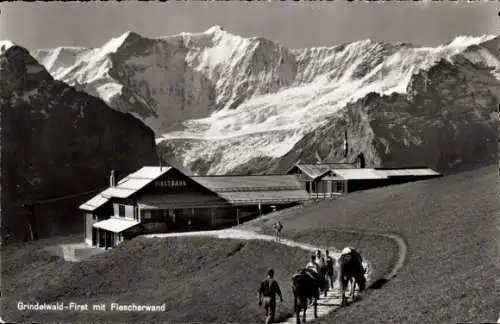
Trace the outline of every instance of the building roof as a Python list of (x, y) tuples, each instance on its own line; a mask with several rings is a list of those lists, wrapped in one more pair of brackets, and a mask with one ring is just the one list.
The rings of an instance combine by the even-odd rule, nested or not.
[(119, 181), (115, 187), (111, 187), (102, 192), (102, 195), (107, 196), (118, 198), (127, 198), (141, 189), (167, 172), (173, 168), (170, 167), (146, 166), (131, 174)]
[(323, 175), (330, 171), (331, 169), (330, 167), (326, 165), (322, 165), (318, 164), (319, 165), (307, 164), (295, 164), (297, 165), (293, 166), (298, 168), (311, 179), (315, 179), (322, 176)]
[(263, 204), (296, 202), (311, 199), (295, 175), (255, 175), (253, 176), (222, 176), (204, 177), (200, 176), (192, 177), (192, 179), (208, 189), (212, 191), (232, 205)]
[(305, 174), (312, 179), (316, 179), (324, 175), (330, 171), (336, 169), (353, 169), (357, 167), (353, 164), (347, 163), (332, 163), (310, 164), (302, 164), (298, 163), (287, 172), (287, 173), (295, 167), (299, 168)]
[(366, 180), (385, 179), (388, 177), (383, 174), (378, 173), (375, 169), (361, 169), (357, 168), (355, 169), (338, 169), (332, 170), (336, 177), (340, 177), (347, 180)]
[(189, 193), (181, 193), (166, 195), (150, 195), (138, 198), (138, 203), (139, 207), (145, 209), (161, 209), (174, 207), (181, 208), (188, 208), (202, 206), (219, 206), (242, 205), (263, 203), (267, 204), (276, 203), (276, 204), (308, 200), (309, 196), (302, 186), (295, 175), (256, 175), (252, 176), (194, 176), (190, 178), (215, 194)]
[(213, 194), (193, 193), (176, 193), (167, 195), (160, 194), (141, 196), (137, 201), (138, 207), (142, 209), (158, 209), (181, 208), (208, 207), (225, 206), (229, 206), (228, 202), (222, 198)]
[(383, 175), (390, 177), (401, 176), (440, 176), (441, 174), (429, 168), (410, 168), (400, 169), (396, 168), (398, 169), (376, 169), (376, 172)]
[(88, 211), (93, 211), (98, 208), (102, 206), (109, 201), (109, 197), (105, 197), (100, 192), (99, 194), (95, 196), (86, 202), (79, 206), (80, 209)]
[(302, 189), (296, 190), (290, 190), (264, 191), (257, 191), (235, 192), (223, 192), (218, 194), (225, 199), (233, 205), (238, 205), (259, 204), (257, 203), (266, 204), (272, 204), (289, 203), (301, 201), (305, 201), (310, 199), (309, 195), (306, 191)]
[(344, 178), (337, 176), (325, 176), (327, 177), (322, 177), (321, 180), (325, 180), (329, 181), (336, 180), (345, 180)]
[(301, 190), (303, 187), (295, 175), (254, 175), (252, 176), (195, 176), (190, 178), (208, 189), (216, 193), (229, 192), (266, 191), (293, 190)]
[[(196, 195), (190, 194), (150, 195), (138, 198), (138, 204), (141, 208), (150, 209), (166, 208), (170, 206), (180, 206), (189, 207), (213, 205), (219, 206), (233, 204), (239, 205), (247, 203), (281, 203), (308, 200), (309, 196), (295, 175), (254, 175), (252, 176), (194, 176), (190, 178), (219, 196), (197, 193)], [(127, 198), (173, 168), (164, 166), (162, 170), (158, 167), (144, 167), (121, 180), (116, 186), (108, 188), (80, 206), (82, 210), (92, 211), (103, 205), (112, 198)]]
[(127, 198), (141, 189), (173, 168), (166, 166), (161, 167), (157, 166), (145, 166), (135, 172), (130, 174), (118, 182), (115, 187), (109, 187), (83, 204), (79, 206), (80, 209), (89, 211), (93, 211), (108, 202), (110, 198)]
[(351, 163), (323, 163), (320, 165), (324, 165), (329, 167), (332, 169), (350, 169), (357, 168), (355, 164)]
[(180, 208), (213, 207), (233, 206), (253, 204), (276, 204), (310, 200), (308, 193), (304, 190), (300, 189), (298, 190), (255, 191), (244, 191), (222, 192), (217, 196), (204, 194), (182, 193), (167, 195), (150, 195), (139, 198), (137, 202), (140, 209), (157, 209)]
[(116, 233), (118, 233), (122, 232), (127, 229), (130, 228), (139, 224), (139, 222), (134, 220), (131, 220), (120, 218), (111, 217), (111, 218), (93, 224), (93, 227), (99, 228)]

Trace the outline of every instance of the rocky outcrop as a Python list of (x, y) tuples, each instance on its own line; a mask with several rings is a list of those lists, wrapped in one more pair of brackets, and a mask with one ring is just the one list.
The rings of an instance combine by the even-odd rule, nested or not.
[(30, 208), (30, 202), (71, 195), (98, 189), (108, 185), (108, 176), (111, 169), (116, 169), (122, 176), (146, 164), (157, 164), (157, 158), (153, 132), (132, 116), (112, 110), (101, 100), (53, 79), (47, 71), (22, 47), (12, 46), (0, 53), (0, 104), (1, 124), (2, 238), (15, 241), (31, 237), (30, 229), (38, 237), (82, 231), (83, 219), (76, 208), (89, 196), (81, 195), (34, 205), (34, 214)]
[[(395, 94), (388, 96), (383, 96), (373, 93), (353, 104), (347, 105), (342, 114), (332, 119), (323, 127), (308, 134), (286, 155), (277, 163), (269, 167), (275, 170), (286, 170), (299, 160), (304, 162), (331, 161), (354, 162), (360, 153), (364, 154), (368, 167), (428, 166), (445, 173), (457, 172), (495, 163), (498, 157), (498, 131), (499, 123), (496, 108), (500, 103), (500, 82), (490, 73), (491, 69), (478, 66), (463, 58), (457, 57), (458, 65), (443, 60), (427, 71), (422, 71), (413, 78), (408, 87), (409, 96)], [(342, 156), (342, 145), (344, 136), (343, 129), (348, 129), (351, 150), (346, 159)], [(423, 90), (425, 81), (428, 88)]]

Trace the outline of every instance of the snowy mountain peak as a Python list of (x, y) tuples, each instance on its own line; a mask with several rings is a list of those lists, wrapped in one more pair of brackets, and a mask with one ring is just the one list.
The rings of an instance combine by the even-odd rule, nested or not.
[(144, 39), (145, 38), (137, 33), (131, 31), (127, 31), (118, 37), (112, 39), (102, 46), (102, 51), (107, 53), (111, 53), (116, 52), (121, 48), (126, 46), (136, 41)]
[(209, 34), (216, 34), (218, 33), (225, 32), (224, 28), (223, 28), (219, 25), (214, 25), (205, 31), (204, 33)]
[(461, 35), (459, 36), (458, 36), (454, 39), (448, 44), (451, 47), (457, 47), (464, 48), (468, 47), (472, 45), (479, 45), (486, 42), (490, 41), (496, 38), (499, 38), (500, 36), (496, 35), (487, 35), (477, 36), (465, 35)]
[(1, 55), (7, 50), (11, 47), (15, 45), (12, 41), (8, 40), (0, 40), (0, 55)]

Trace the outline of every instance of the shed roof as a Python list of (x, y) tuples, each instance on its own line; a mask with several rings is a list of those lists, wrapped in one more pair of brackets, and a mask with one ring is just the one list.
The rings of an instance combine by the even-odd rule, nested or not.
[(118, 198), (127, 198), (141, 189), (173, 168), (165, 166), (162, 167), (156, 166), (145, 166), (133, 173), (120, 180), (115, 187), (110, 187), (106, 189), (83, 204), (79, 206), (80, 209), (89, 211), (93, 211), (107, 202), (113, 197)]
[(429, 168), (409, 168), (407, 169), (376, 169), (376, 172), (383, 175), (390, 177), (403, 176), (440, 176), (441, 174)]
[(378, 173), (376, 170), (372, 169), (361, 169), (355, 168), (357, 169), (337, 169), (333, 170), (334, 174), (347, 180), (366, 180), (385, 179), (388, 177), (387, 176), (383, 174)]
[(324, 163), (320, 165), (324, 165), (329, 167), (332, 169), (350, 169), (357, 168), (355, 164), (349, 163)]

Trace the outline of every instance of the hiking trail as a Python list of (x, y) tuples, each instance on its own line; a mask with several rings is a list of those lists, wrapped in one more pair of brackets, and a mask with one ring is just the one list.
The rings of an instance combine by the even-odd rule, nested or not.
[[(183, 237), (188, 236), (207, 236), (225, 239), (256, 240), (260, 240), (274, 242), (292, 247), (297, 247), (309, 251), (325, 250), (324, 246), (318, 246), (306, 243), (298, 242), (283, 238), (278, 243), (275, 237), (276, 236), (258, 233), (253, 231), (230, 228), (230, 229), (191, 232), (151, 234), (141, 235), (142, 237), (153, 238)], [(323, 294), (318, 301), (317, 313), (318, 318), (326, 315), (341, 306), (341, 303), (338, 284), (336, 280), (334, 285), (334, 289), (328, 291), (325, 298)], [(385, 279), (390, 279), (395, 275), (404, 262), (407, 248), (404, 240), (400, 237), (394, 234), (375, 234), (391, 238), (397, 242), (399, 249), (399, 255), (398, 260), (389, 274), (385, 276)], [(365, 259), (362, 266), (366, 267), (370, 264), (366, 273), (367, 281), (369, 281), (373, 272), (373, 266), (369, 261)], [(340, 249), (329, 245), (327, 248), (331, 252), (331, 256), (337, 260), (340, 255)], [(313, 307), (308, 307), (306, 314), (307, 321), (314, 319)], [(286, 324), (293, 324), (296, 320), (295, 315), (279, 323)], [(281, 303), (277, 302), (277, 315)], [(346, 295), (350, 288), (350, 284), (346, 290)]]

